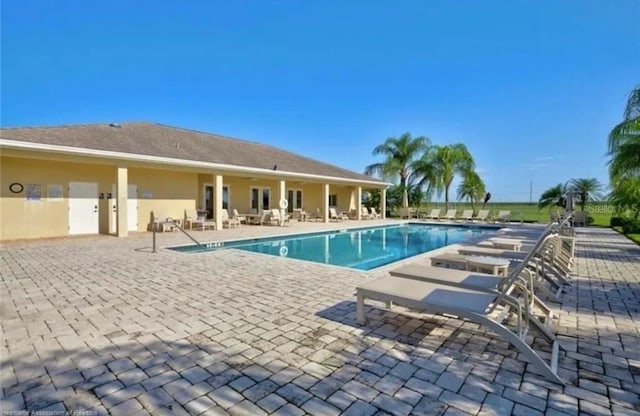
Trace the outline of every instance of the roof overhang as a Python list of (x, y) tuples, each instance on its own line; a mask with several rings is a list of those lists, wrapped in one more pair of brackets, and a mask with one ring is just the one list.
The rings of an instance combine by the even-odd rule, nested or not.
[(187, 160), (183, 159), (144, 155), (120, 152), (54, 145), (20, 141), (0, 139), (0, 148), (59, 154), (80, 156), (94, 158), (102, 158), (120, 161), (129, 161), (141, 163), (149, 163), (211, 170), (221, 172), (230, 172), (244, 174), (253, 174), (276, 178), (287, 178), (306, 179), (314, 181), (326, 181), (334, 183), (362, 185), (367, 185), (378, 188), (392, 185), (391, 183), (321, 175), (256, 168), (235, 165)]

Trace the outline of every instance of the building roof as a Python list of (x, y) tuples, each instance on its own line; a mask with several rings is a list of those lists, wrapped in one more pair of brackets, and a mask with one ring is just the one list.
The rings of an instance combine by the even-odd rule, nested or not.
[(372, 177), (299, 155), (264, 144), (160, 124), (144, 122), (131, 122), (133, 123), (70, 125), (47, 127), (5, 128), (0, 130), (2, 139), (30, 143), (141, 155), (237, 166), (241, 167), (271, 170), (277, 165), (278, 171), (351, 179), (356, 181), (379, 182), (382, 186), (384, 182)]

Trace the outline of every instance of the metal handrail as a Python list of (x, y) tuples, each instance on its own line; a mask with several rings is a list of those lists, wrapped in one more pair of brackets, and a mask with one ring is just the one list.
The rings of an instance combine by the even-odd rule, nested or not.
[[(183, 233), (198, 246), (202, 246), (202, 243), (201, 243), (197, 240), (185, 230), (177, 223), (173, 223), (172, 226), (177, 228)], [(157, 225), (159, 224), (155, 224), (152, 228), (153, 244), (152, 253), (156, 253), (156, 239)]]

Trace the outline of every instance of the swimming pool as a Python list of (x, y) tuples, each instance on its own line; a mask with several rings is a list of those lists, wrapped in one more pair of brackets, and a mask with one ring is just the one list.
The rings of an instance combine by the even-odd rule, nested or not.
[(230, 248), (266, 254), (346, 267), (361, 270), (369, 270), (448, 245), (458, 243), (495, 230), (497, 228), (470, 226), (409, 224), (369, 228), (364, 228), (308, 234), (303, 234), (226, 242), (174, 247), (169, 248), (181, 252), (202, 252)]

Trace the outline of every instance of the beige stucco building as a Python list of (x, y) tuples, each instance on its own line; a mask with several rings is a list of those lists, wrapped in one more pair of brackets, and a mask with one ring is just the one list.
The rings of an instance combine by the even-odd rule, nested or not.
[(300, 209), (319, 214), (324, 221), (329, 221), (329, 207), (360, 217), (362, 191), (368, 189), (382, 189), (381, 207), (385, 205), (385, 183), (370, 177), (262, 144), (152, 123), (125, 123), (26, 128), (8, 128), (0, 130), (0, 239), (44, 238), (81, 234), (111, 234), (124, 237), (131, 231), (149, 230), (155, 210), (175, 218), (184, 218), (185, 210), (202, 209), (222, 229), (222, 208), (245, 213), (277, 208), (283, 198), (288, 201), (288, 210)]

